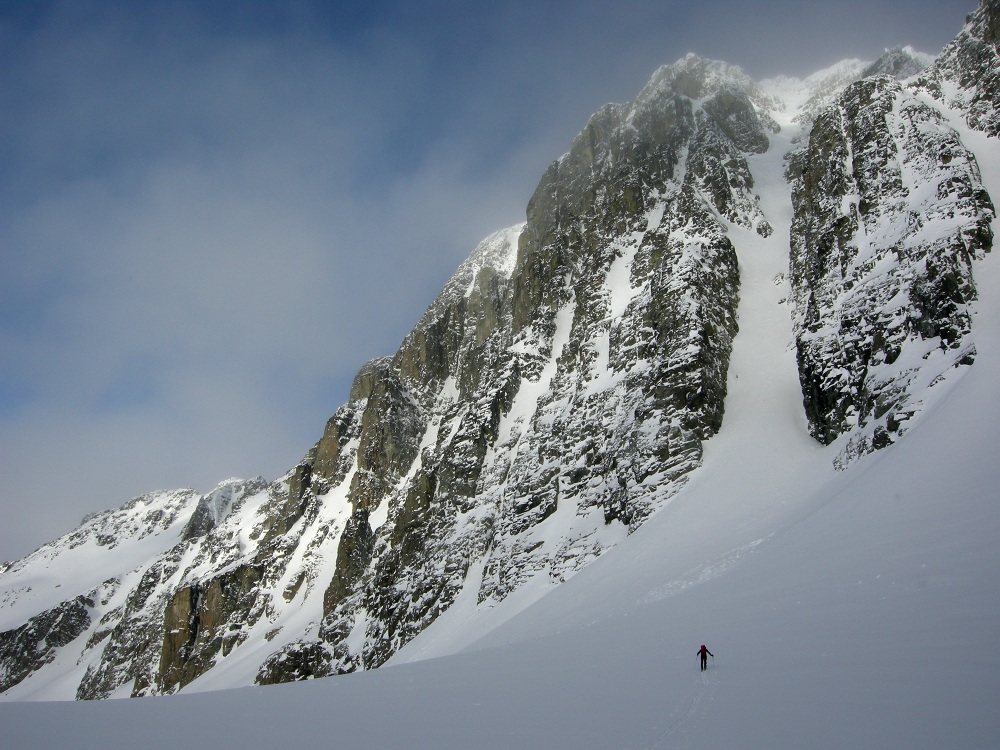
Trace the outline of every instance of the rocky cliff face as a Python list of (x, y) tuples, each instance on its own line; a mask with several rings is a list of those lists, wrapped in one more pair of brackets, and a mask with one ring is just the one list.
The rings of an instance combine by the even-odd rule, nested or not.
[[(539, 589), (558, 584), (635, 529), (681, 487), (701, 460), (703, 446), (723, 425), (729, 357), (738, 328), (740, 242), (774, 231), (755, 194), (754, 160), (769, 149), (785, 100), (731, 66), (690, 56), (658, 71), (634, 102), (599, 109), (562, 157), (548, 167), (527, 207), (526, 222), (488, 237), (457, 271), (394, 355), (365, 364), (316, 445), (278, 482), (229, 480), (207, 496), (188, 491), (143, 496), (0, 571), (0, 688), (12, 695), (58, 668), (73, 678), (78, 699), (168, 693), (210, 676), (224, 662), (240, 682), (270, 683), (378, 667), (462, 596), (492, 607), (530, 583)], [(985, 3), (933, 66), (910, 50), (892, 50), (871, 66), (855, 61), (803, 82), (782, 83), (796, 89), (801, 137), (788, 160), (789, 193), (794, 209), (790, 247), (791, 311), (806, 413), (813, 435), (824, 444), (839, 440), (838, 463), (889, 445), (915, 423), (925, 389), (975, 360), (968, 339), (976, 290), (970, 261), (991, 249), (993, 209), (972, 155), (948, 120), (952, 111), (994, 135), (996, 3)]]
[(941, 115), (892, 78), (878, 75), (851, 85), (814, 123), (806, 149), (794, 161), (791, 278), (795, 302), (794, 320), (801, 382), (811, 431), (820, 442), (829, 443), (842, 434), (854, 432), (848, 455), (884, 446), (903, 433), (920, 404), (914, 396), (953, 366), (972, 363), (975, 348), (963, 344), (972, 324), (968, 304), (976, 297), (971, 261), (991, 248), (992, 205), (981, 183), (976, 161)]
[(55, 658), (59, 649), (79, 637), (91, 623), (90, 610), (94, 605), (93, 599), (81, 594), (71, 600), (63, 602), (31, 618), (24, 624), (0, 634), (0, 692), (6, 691)]
[[(335, 432), (357, 434), (356, 469), (343, 471), (354, 522), (342, 540), (333, 582), (326, 592), (319, 642), (327, 645), (329, 671), (376, 667), (441, 614), (467, 586), (482, 603), (498, 602), (535, 576), (558, 582), (641, 523), (701, 459), (701, 443), (721, 426), (729, 351), (736, 328), (739, 277), (736, 258), (723, 219), (766, 234), (770, 230), (757, 204), (745, 154), (766, 151), (768, 122), (753, 102), (763, 97), (747, 78), (730, 67), (691, 57), (660, 71), (632, 105), (609, 105), (595, 115), (567, 153), (547, 170), (529, 204), (527, 223), (489, 238), (460, 270), (391, 360), (373, 364)], [(259, 679), (272, 682), (285, 664), (298, 665), (317, 652), (315, 641), (302, 641), (273, 656), (264, 666)], [(317, 457), (346, 451), (331, 433), (316, 448)]]
[(946, 94), (971, 125), (996, 135), (991, 112), (1000, 75), (993, 32), (999, 5), (985, 1), (959, 36), (930, 68), (904, 85), (881, 71), (915, 72), (916, 66), (895, 50), (864, 72), (871, 75), (847, 87), (831, 105), (815, 114), (807, 144), (791, 155), (789, 170), (795, 214), (792, 226), (790, 263), (797, 351), (805, 407), (812, 435), (825, 444), (844, 434), (852, 435), (837, 461), (843, 466), (854, 456), (889, 445), (906, 431), (922, 406), (920, 394), (955, 367), (973, 363), (976, 349), (964, 341), (971, 328), (970, 304), (977, 296), (971, 261), (992, 249), (994, 207), (981, 182), (977, 161), (934, 103)]

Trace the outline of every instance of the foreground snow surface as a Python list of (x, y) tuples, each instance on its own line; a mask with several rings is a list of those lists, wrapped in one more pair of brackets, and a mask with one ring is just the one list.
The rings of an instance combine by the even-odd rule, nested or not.
[[(974, 326), (977, 361), (932, 387), (920, 422), (896, 444), (837, 474), (830, 465), (840, 446), (821, 448), (806, 437), (781, 277), (787, 263), (788, 198), (779, 181), (782, 138), (753, 166), (766, 212), (778, 230), (770, 239), (735, 234), (743, 280), (739, 334), (733, 355), (725, 426), (707, 446), (704, 466), (675, 498), (632, 536), (571, 579), (533, 602), (483, 612), (464, 599), (380, 670), (305, 683), (95, 703), (0, 703), (2, 748), (245, 748), (249, 747), (452, 748), (994, 748), (1000, 746), (1000, 656), (994, 648), (1000, 631), (1000, 466), (995, 455), (1000, 436), (995, 380), (1000, 368), (1000, 258), (990, 257), (975, 268), (981, 294)], [(962, 132), (977, 153), (992, 196), (1000, 196), (1000, 160), (995, 142)], [(695, 653), (703, 642), (717, 655), (708, 672), (699, 673)]]

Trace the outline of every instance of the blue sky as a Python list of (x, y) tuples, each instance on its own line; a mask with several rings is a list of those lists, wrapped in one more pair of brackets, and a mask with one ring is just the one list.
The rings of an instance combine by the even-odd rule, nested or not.
[(548, 163), (565, 151), (590, 114), (605, 102), (631, 100), (655, 69), (691, 51), (740, 65), (757, 79), (782, 73), (803, 76), (846, 57), (875, 58), (886, 47), (905, 43), (935, 53), (958, 32), (974, 1), (898, 2), (566, 2), (26, 2), (0, 2), (0, 510), (0, 560), (17, 558), (74, 526), (85, 513), (115, 506), (144, 491), (182, 487), (207, 491), (229, 476), (279, 477), (313, 445), (364, 360), (392, 353), (460, 261), (491, 231), (522, 221), (527, 200)]

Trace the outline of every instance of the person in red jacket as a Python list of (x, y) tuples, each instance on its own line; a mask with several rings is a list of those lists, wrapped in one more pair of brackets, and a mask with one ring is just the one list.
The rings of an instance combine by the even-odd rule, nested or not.
[(703, 644), (700, 649), (697, 653), (700, 657), (701, 665), (701, 670), (704, 671), (707, 669), (707, 658), (710, 654), (714, 659), (714, 655), (707, 649), (706, 645)]

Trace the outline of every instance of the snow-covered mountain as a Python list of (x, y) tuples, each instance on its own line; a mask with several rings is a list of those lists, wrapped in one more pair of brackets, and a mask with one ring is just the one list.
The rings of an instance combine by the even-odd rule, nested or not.
[[(8, 700), (126, 697), (274, 683), (400, 665), (359, 681), (343, 705), (357, 706), (379, 690), (415, 711), (398, 674), (463, 685), (486, 666), (501, 676), (484, 694), (526, 717), (529, 709), (494, 692), (519, 683), (503, 664), (517, 664), (541, 684), (586, 680), (590, 663), (633, 685), (607, 684), (617, 709), (648, 723), (626, 734), (622, 746), (647, 746), (693, 728), (703, 697), (719, 694), (712, 679), (674, 684), (661, 699), (676, 712), (649, 725), (642, 693), (658, 679), (641, 659), (668, 627), (685, 639), (720, 640), (766, 677), (765, 657), (786, 648), (800, 661), (828, 653), (835, 687), (849, 684), (838, 666), (852, 647), (881, 665), (882, 651), (846, 640), (845, 622), (882, 609), (873, 631), (882, 642), (905, 633), (886, 653), (891, 674), (913, 677), (895, 662), (926, 648), (985, 648), (984, 635), (999, 624), (994, 582), (970, 605), (966, 588), (997, 566), (996, 472), (986, 450), (995, 436), (991, 375), (1000, 363), (1000, 281), (990, 256), (1000, 175), (997, 136), (999, 3), (986, 1), (936, 60), (901, 48), (870, 64), (851, 60), (803, 80), (753, 81), (735, 66), (690, 56), (659, 70), (631, 104), (604, 106), (543, 176), (527, 208), (526, 222), (488, 237), (460, 267), (394, 356), (368, 363), (314, 448), (278, 482), (229, 480), (204, 497), (192, 491), (151, 494), (84, 521), (79, 529), (0, 569), (0, 692)], [(935, 600), (953, 607), (962, 641), (942, 641), (931, 618), (923, 631), (907, 617)], [(353, 746), (393, 745), (401, 736), (344, 731), (340, 737)], [(510, 747), (518, 737), (577, 736), (565, 721), (542, 732), (471, 744)], [(918, 678), (899, 692), (926, 703), (937, 692)], [(713, 735), (726, 747), (740, 744), (724, 721)], [(596, 736), (548, 746), (611, 746)], [(981, 686), (1000, 681), (994, 658)], [(864, 738), (899, 738), (873, 729)], [(733, 680), (753, 692), (747, 673)]]

